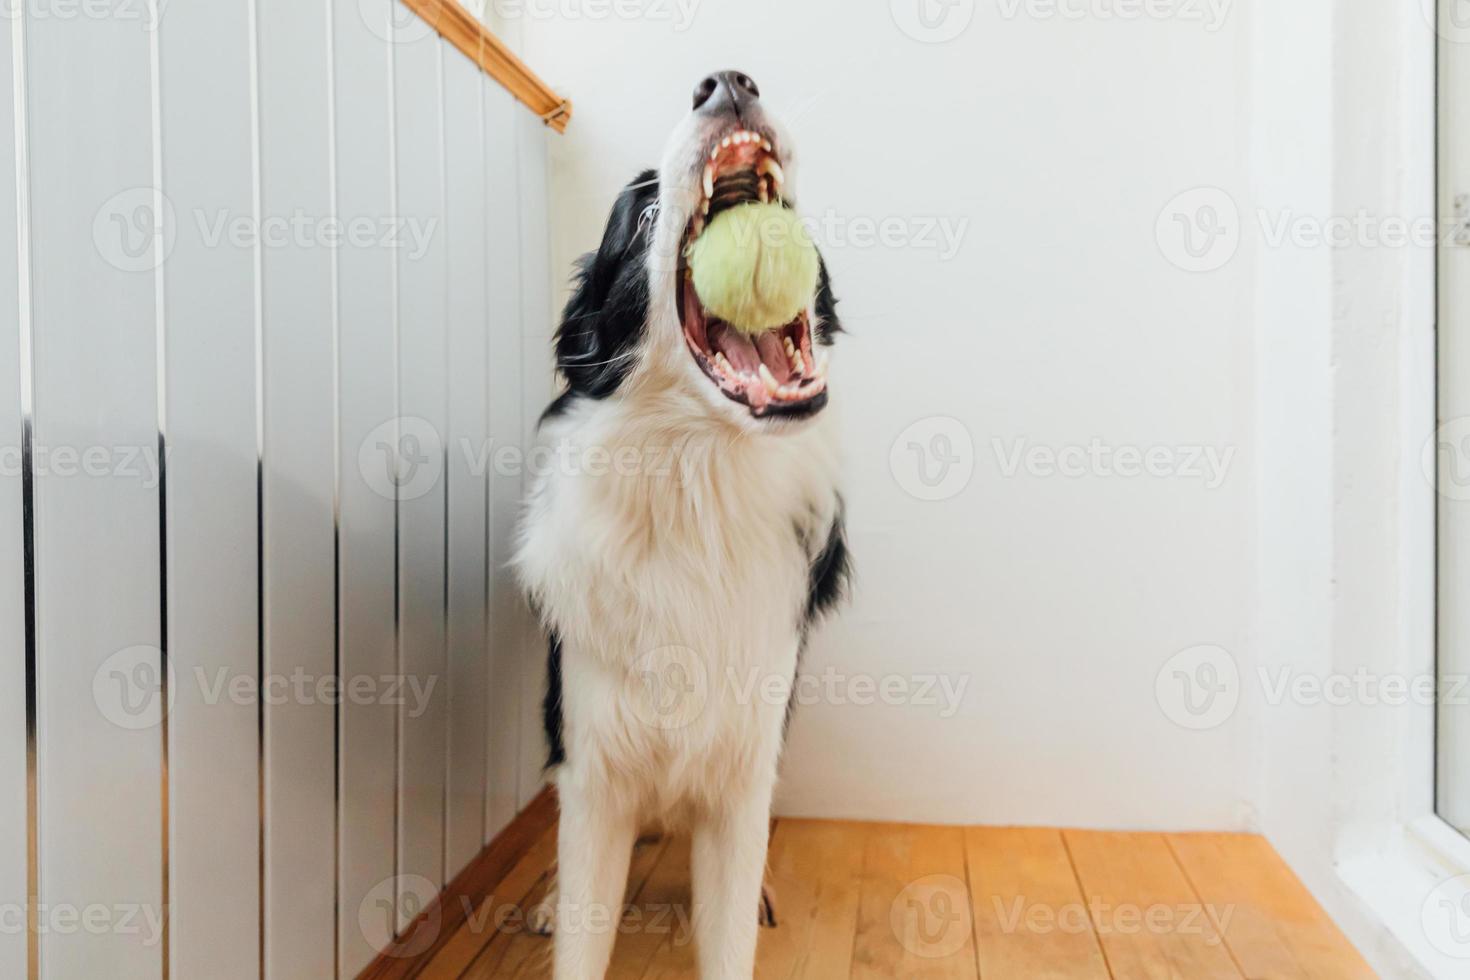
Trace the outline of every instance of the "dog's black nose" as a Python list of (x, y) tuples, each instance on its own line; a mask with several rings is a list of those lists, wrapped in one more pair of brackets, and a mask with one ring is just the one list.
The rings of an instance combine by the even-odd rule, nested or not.
[(693, 101), (693, 110), (714, 113), (724, 111), (732, 111), (738, 116), (742, 114), (745, 108), (759, 99), (760, 93), (758, 86), (749, 76), (737, 71), (724, 71), (708, 76), (699, 83), (694, 92)]

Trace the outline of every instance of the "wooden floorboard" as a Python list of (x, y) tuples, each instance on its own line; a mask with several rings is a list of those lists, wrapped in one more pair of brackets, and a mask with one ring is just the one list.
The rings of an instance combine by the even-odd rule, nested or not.
[(817, 980), (850, 975), (862, 885), (859, 875), (867, 833), (863, 824), (781, 819), (776, 826), (771, 845), (767, 879), (775, 907), (777, 927), (761, 931), (756, 974), (764, 980)]
[(417, 980), (458, 980), (488, 945), (511, 929), (519, 928), (525, 897), (548, 873), (554, 861), (556, 850), (556, 827), (545, 830), (532, 848), (512, 868), (505, 878), (494, 886), (492, 893), (479, 905), (472, 910), (463, 926), (452, 936), (441, 951), (418, 976)]
[(1037, 980), (1108, 980), (1109, 972), (1061, 832), (1053, 829), (1023, 828), (970, 828), (966, 830), (966, 847), (980, 977), (1000, 977), (1033, 978)]
[(1365, 980), (1376, 975), (1267, 842), (1259, 836), (1239, 834), (1169, 834), (1168, 842), (1199, 896), (1210, 905), (1222, 909), (1221, 927), (1227, 946), (1247, 977), (1277, 980)]
[(861, 876), (859, 910), (850, 976), (864, 980), (888, 980), (899, 977), (927, 980), (974, 980), (978, 977), (966, 878), (963, 829), (954, 827), (924, 827), (874, 824), (867, 827)]
[(1176, 861), (1163, 835), (1069, 831), (1063, 834), (1096, 932), (1114, 980), (1238, 980), (1243, 977), (1226, 948), (1215, 920), (1219, 910), (1202, 903)]
[[(778, 926), (760, 931), (757, 980), (910, 980), (1286, 980), (1367, 980), (1375, 975), (1263, 838), (1248, 835), (1099, 833), (1029, 828), (961, 828), (781, 819), (775, 827), (767, 866)], [(550, 977), (552, 941), (524, 929), (524, 914), (549, 894), (556, 840), (554, 829), (543, 832), (419, 975), (424, 980), (539, 980)], [(619, 928), (610, 980), (696, 980), (687, 839), (641, 841), (631, 861), (627, 912)]]

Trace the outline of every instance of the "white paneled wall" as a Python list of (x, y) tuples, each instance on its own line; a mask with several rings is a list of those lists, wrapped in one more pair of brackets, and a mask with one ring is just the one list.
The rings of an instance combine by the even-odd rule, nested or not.
[(541, 786), (541, 650), (507, 566), (523, 480), (518, 462), (534, 420), (521, 406), (540, 397), (549, 309), (544, 126), (396, 0), (174, 0), (165, 4), (18, 4), (0, 51), (0, 226), (0, 598), (0, 854), (0, 976), (37, 980), (351, 977), (501, 829)]

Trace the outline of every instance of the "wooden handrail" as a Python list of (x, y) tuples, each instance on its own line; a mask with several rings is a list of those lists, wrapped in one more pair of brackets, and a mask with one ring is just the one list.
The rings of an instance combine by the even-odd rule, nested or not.
[(455, 0), (405, 0), (406, 5), (524, 104), (541, 117), (544, 123), (560, 133), (564, 132), (572, 114), (572, 103), (552, 90), (496, 36), (477, 18)]

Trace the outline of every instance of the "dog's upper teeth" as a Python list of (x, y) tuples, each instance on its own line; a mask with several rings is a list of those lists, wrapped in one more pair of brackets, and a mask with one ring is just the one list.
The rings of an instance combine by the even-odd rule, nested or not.
[(732, 137), (726, 136), (722, 141), (721, 148), (728, 149), (732, 144)]
[(763, 139), (761, 144), (763, 149), (768, 153), (773, 152), (773, 147), (771, 141), (768, 139)]
[(715, 173), (713, 164), (707, 164), (704, 169), (702, 178), (704, 197), (707, 199), (712, 198), (714, 190), (714, 181)]
[(785, 180), (784, 176), (784, 172), (778, 163), (772, 157), (763, 157), (758, 165), (758, 173), (771, 176), (777, 185), (783, 185)]

